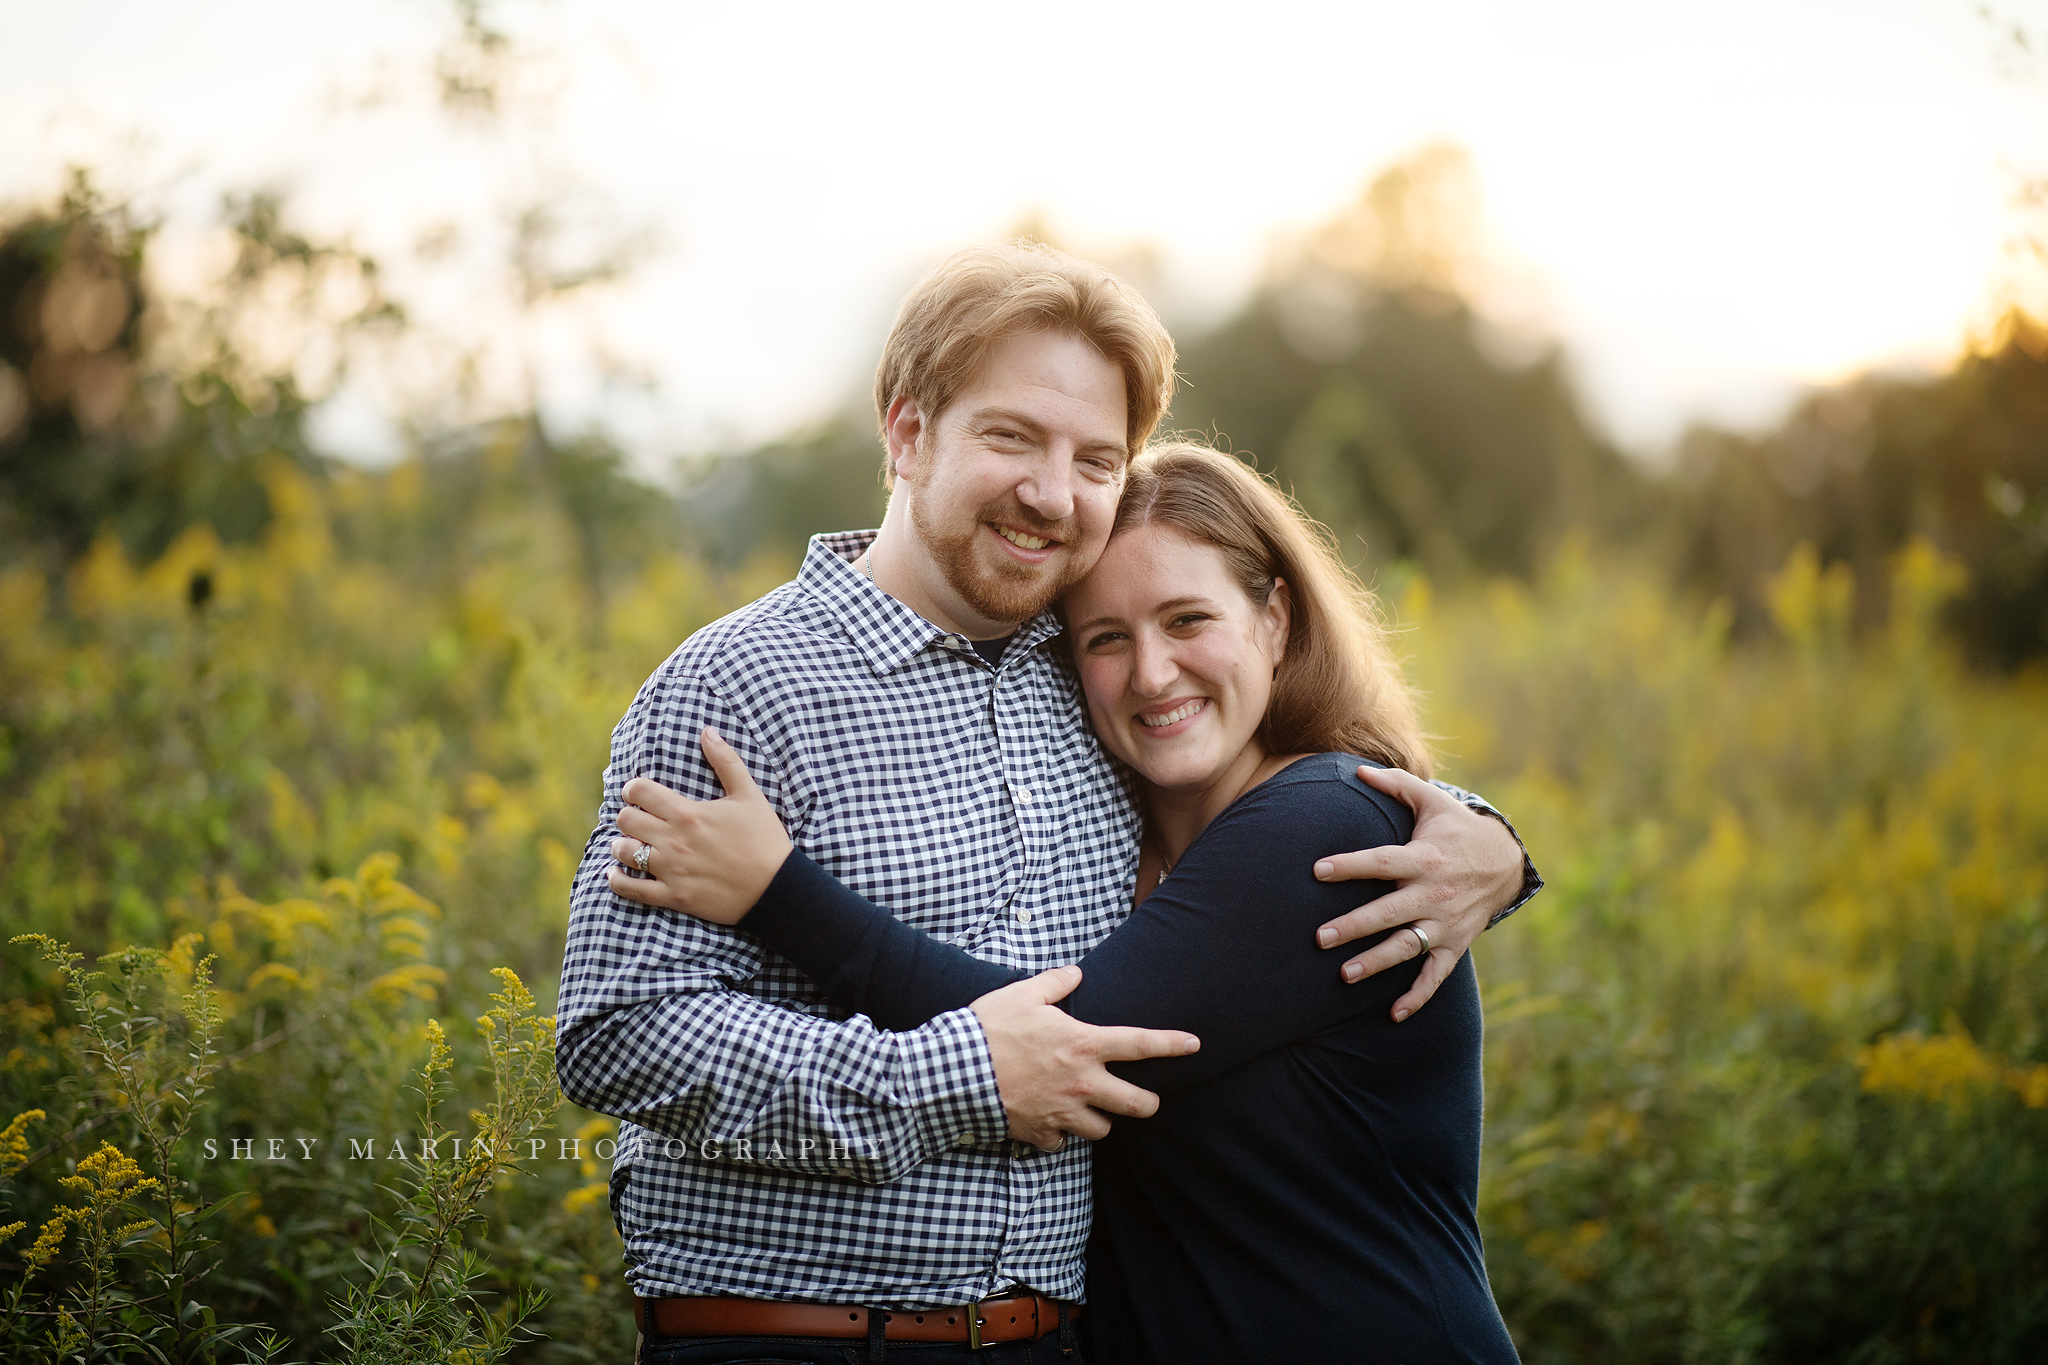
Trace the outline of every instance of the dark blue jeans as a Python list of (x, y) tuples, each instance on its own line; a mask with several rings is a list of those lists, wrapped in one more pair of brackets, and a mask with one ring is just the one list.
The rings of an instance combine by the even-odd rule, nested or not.
[(783, 1337), (656, 1337), (645, 1340), (642, 1365), (722, 1365), (726, 1362), (745, 1362), (749, 1365), (895, 1365), (1083, 1365), (1077, 1346), (1063, 1346), (1057, 1329), (1034, 1339), (988, 1344), (976, 1352), (963, 1343), (887, 1342), (882, 1356), (871, 1358), (866, 1340)]

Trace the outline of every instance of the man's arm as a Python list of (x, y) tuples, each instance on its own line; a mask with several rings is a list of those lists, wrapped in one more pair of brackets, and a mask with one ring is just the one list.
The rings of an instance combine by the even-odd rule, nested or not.
[(837, 1021), (748, 991), (767, 963), (760, 945), (728, 930), (647, 913), (611, 892), (606, 877), (626, 779), (647, 772), (683, 790), (717, 785), (688, 740), (701, 722), (715, 720), (748, 747), (752, 763), (767, 776), (778, 808), (788, 809), (779, 766), (753, 739), (733, 708), (700, 684), (665, 669), (653, 676), (615, 730), (600, 817), (576, 875), (562, 986), (557, 1071), (565, 1094), (579, 1104), (634, 1121), (693, 1150), (715, 1140), (728, 1161), (745, 1151), (784, 1170), (885, 1182), (966, 1135), (977, 1143), (1000, 1141), (1005, 1127), (984, 1040), (971, 1013), (959, 1011), (911, 1034), (889, 1036), (858, 1021)]
[(1404, 802), (1415, 814), (1415, 830), (1408, 843), (1325, 857), (1316, 862), (1315, 875), (1322, 881), (1391, 880), (1400, 889), (1338, 917), (1318, 929), (1318, 943), (1327, 949), (1403, 926), (1418, 932), (1393, 934), (1342, 965), (1343, 979), (1356, 983), (1425, 952), (1429, 954), (1413, 986), (1393, 1004), (1393, 1018), (1403, 1020), (1429, 1000), (1479, 934), (1526, 903), (1544, 884), (1506, 817), (1477, 795), (1442, 783), (1427, 783), (1402, 770), (1362, 766), (1358, 775), (1375, 788)]
[[(780, 767), (753, 738), (735, 709), (694, 680), (678, 680), (665, 670), (651, 679), (615, 732), (602, 812), (577, 874), (561, 996), (557, 1071), (565, 1093), (579, 1104), (632, 1120), (693, 1147), (715, 1139), (727, 1160), (774, 1161), (776, 1169), (887, 1182), (938, 1151), (1000, 1142), (1009, 1132), (1044, 1135), (1047, 1122), (1070, 1107), (1072, 1098), (1049, 1092), (1038, 1101), (1044, 1113), (1019, 1112), (1017, 1095), (1004, 1091), (993, 1057), (1017, 1051), (1007, 1036), (993, 1036), (971, 1010), (953, 1010), (906, 1034), (885, 1033), (863, 1019), (828, 1019), (747, 991), (766, 963), (759, 943), (725, 928), (647, 911), (614, 893), (607, 878), (627, 780), (643, 774), (679, 792), (717, 795), (717, 780), (694, 742), (700, 726), (714, 721), (741, 744), (748, 763), (770, 780), (766, 801), (782, 816), (789, 813)], [(1108, 1075), (1103, 1060), (1167, 1054), (1184, 1046), (1180, 1035), (1102, 1038), (1098, 1057), (1075, 1059), (1066, 1088), (1109, 1113), (1150, 1113), (1157, 1099)]]

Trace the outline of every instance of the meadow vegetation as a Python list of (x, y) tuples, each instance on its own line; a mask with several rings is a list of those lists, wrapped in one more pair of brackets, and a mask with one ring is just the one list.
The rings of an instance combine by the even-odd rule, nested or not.
[[(597, 1148), (609, 1121), (554, 1111), (547, 1031), (518, 978), (552, 992), (573, 861), (594, 809), (608, 726), (668, 647), (791, 566), (729, 576), (666, 553), (612, 584), (604, 618), (591, 621), (567, 519), (530, 500), (489, 501), (433, 591), (358, 528), (403, 519), (425, 473), (414, 466), (317, 483), (278, 463), (265, 473), (277, 515), (256, 542), (225, 547), (199, 528), (144, 565), (102, 540), (51, 600), (32, 568), (0, 576), (0, 692), (9, 780), (0, 804), (9, 927), (36, 936), (9, 949), (5, 1110), (7, 1337), (10, 1358), (345, 1359), (621, 1358), (626, 1317)], [(1530, 1361), (2030, 1359), (2048, 1327), (2048, 696), (2041, 676), (1969, 673), (1934, 625), (1960, 571), (1925, 544), (1894, 558), (1891, 619), (1857, 635), (1847, 574), (1799, 553), (1771, 581), (1772, 636), (1736, 645), (1725, 605), (1677, 598), (1641, 567), (1570, 544), (1533, 580), (1440, 594), (1418, 573), (1386, 579), (1450, 771), (1514, 813), (1551, 885), (1477, 948), (1490, 1022), (1485, 1228), (1501, 1307)], [(483, 1013), (483, 1033), (438, 1021)]]
[[(876, 447), (864, 420), (846, 419), (700, 468), (674, 491), (631, 480), (600, 432), (565, 440), (535, 414), (414, 429), (405, 460), (375, 472), (324, 458), (305, 435), (313, 372), (276, 335), (332, 352), (405, 322), (367, 258), (293, 235), (275, 200), (230, 204), (235, 267), (205, 304), (152, 296), (146, 224), (77, 178), (61, 204), (0, 229), (0, 817), (0, 1097), (0, 1355), (9, 1360), (619, 1361), (633, 1338), (605, 1187), (613, 1120), (561, 1106), (548, 1063), (570, 875), (596, 811), (609, 730), (649, 671), (689, 632), (790, 576), (807, 532), (877, 522)], [(1359, 550), (1394, 613), (1448, 775), (1512, 813), (1550, 886), (1476, 947), (1490, 1023), (1483, 1221), (1499, 1304), (1529, 1362), (2037, 1361), (2048, 1351), (2048, 462), (2048, 332), (2021, 319), (1945, 377), (1867, 380), (1811, 399), (1773, 435), (1698, 434), (1662, 481), (1606, 446), (1578, 414), (1560, 356), (1500, 362), (1440, 261), (1361, 256), (1385, 232), (1343, 221), (1185, 356), (1192, 381), (1178, 421), (1235, 436)], [(1398, 175), (1369, 189), (1360, 212), (1398, 212)]]

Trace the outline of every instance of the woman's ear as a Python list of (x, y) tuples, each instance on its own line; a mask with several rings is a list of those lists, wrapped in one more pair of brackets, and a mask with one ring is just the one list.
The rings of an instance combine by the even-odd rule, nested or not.
[(1264, 644), (1275, 668), (1284, 660), (1292, 615), (1291, 589), (1284, 579), (1276, 578), (1262, 613), (1261, 630)]

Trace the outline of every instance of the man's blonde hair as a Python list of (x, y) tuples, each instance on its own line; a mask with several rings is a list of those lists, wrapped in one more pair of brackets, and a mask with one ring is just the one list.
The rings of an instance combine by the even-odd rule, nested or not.
[[(992, 346), (1005, 337), (1036, 332), (1076, 335), (1087, 341), (1124, 374), (1127, 404), (1127, 451), (1133, 456), (1142, 449), (1170, 405), (1175, 376), (1176, 348), (1156, 313), (1142, 297), (1107, 270), (1036, 242), (1020, 241), (999, 246), (970, 248), (948, 258), (912, 290), (901, 306), (876, 372), (875, 401), (878, 422), (886, 429), (888, 409), (897, 397), (914, 398), (928, 425), (976, 375)], [(884, 482), (894, 481), (885, 453)]]

